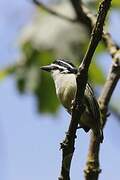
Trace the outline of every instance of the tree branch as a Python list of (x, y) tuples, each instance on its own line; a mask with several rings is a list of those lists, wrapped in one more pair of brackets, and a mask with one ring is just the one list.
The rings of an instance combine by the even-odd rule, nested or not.
[(111, 0), (103, 0), (99, 8), (97, 19), (95, 26), (93, 30), (89, 46), (84, 58), (79, 68), (79, 71), (76, 79), (77, 85), (77, 90), (75, 100), (73, 105), (72, 116), (68, 131), (66, 135), (65, 139), (62, 144), (61, 142), (62, 156), (62, 161), (61, 174), (59, 178), (59, 180), (70, 180), (70, 170), (71, 162), (73, 155), (75, 147), (74, 146), (75, 144), (76, 130), (78, 126), (78, 122), (85, 108), (82, 102), (86, 85), (88, 77), (88, 71), (90, 63), (91, 63), (92, 57), (97, 46), (100, 40), (101, 40), (104, 22), (105, 20), (105, 18), (109, 9)]
[[(74, 106), (73, 105), (72, 117), (68, 132), (67, 132), (65, 140), (61, 143), (61, 147), (63, 151), (62, 156), (62, 161), (61, 174), (59, 178), (59, 180), (70, 180), (70, 174), (69, 176), (72, 157), (74, 152), (75, 136), (78, 123), (77, 119), (78, 115), (80, 117), (84, 110), (84, 108), (82, 105), (82, 99), (87, 80), (87, 74), (91, 59), (98, 44), (102, 36), (102, 39), (109, 52), (114, 60), (114, 62), (112, 66), (106, 82), (102, 93), (99, 99), (99, 102), (102, 113), (103, 119), (105, 125), (107, 114), (108, 104), (118, 81), (120, 75), (119, 74), (117, 69), (119, 69), (119, 73), (120, 71), (119, 66), (119, 52), (118, 47), (113, 41), (109, 33), (103, 31), (104, 20), (109, 7), (111, 1), (109, 0), (104, 0), (101, 5), (100, 9), (104, 9), (101, 11), (99, 11), (97, 21), (98, 23), (100, 19), (101, 22), (97, 24), (94, 28), (90, 42), (89, 47), (80, 67), (79, 68), (79, 73), (76, 80), (77, 80), (77, 91)], [(76, 13), (77, 18), (75, 19), (70, 19), (67, 17), (56, 12), (35, 0), (32, 1), (37, 4), (36, 5), (41, 7), (48, 12), (58, 17), (71, 22), (77, 22), (75, 21), (82, 23), (88, 27), (90, 33), (92, 30), (92, 28), (96, 21), (96, 16), (93, 15), (87, 7), (82, 4), (81, 0), (70, 0)], [(85, 171), (84, 169), (85, 175), (85, 179), (88, 180), (97, 180), (99, 175), (101, 171), (99, 167), (99, 155), (100, 145), (93, 134), (92, 133), (90, 144), (88, 156)], [(81, 89), (80, 93), (79, 89)], [(81, 104), (78, 103), (81, 102)], [(96, 30), (97, 27), (97, 32)]]
[(103, 126), (105, 125), (106, 121), (106, 116), (108, 109), (108, 105), (110, 101), (112, 95), (119, 79), (120, 77), (120, 49), (118, 50), (114, 53), (113, 60), (113, 62), (105, 84), (103, 89), (99, 98), (99, 102), (101, 110), (103, 117)]
[[(87, 26), (90, 32), (91, 32), (92, 29), (96, 21), (96, 16), (94, 15), (93, 14), (82, 2), (82, 0), (70, 0), (70, 1), (73, 6), (73, 7), (75, 10), (77, 17), (78, 21), (79, 20), (78, 22), (82, 23)], [(104, 30), (103, 32), (102, 39), (104, 44), (107, 48), (111, 56), (113, 56), (114, 52), (119, 48), (117, 44), (114, 43), (110, 34)]]
[(84, 66), (86, 65), (87, 70), (89, 66), (90, 65), (91, 59), (99, 42), (101, 40), (103, 32), (103, 27), (105, 19), (105, 18), (110, 7), (111, 1), (112, 0), (103, 0), (101, 4), (100, 5), (98, 14), (97, 19), (96, 25), (95, 25), (93, 29), (91, 38), (88, 49), (83, 60), (82, 65)]
[(108, 50), (112, 58), (113, 58), (116, 53), (117, 50), (119, 50), (119, 46), (115, 43), (114, 42), (112, 39), (111, 35), (108, 33), (104, 31), (102, 38), (104, 43)]
[[(73, 23), (81, 23), (85, 25), (88, 29), (89, 32), (91, 32), (96, 22), (96, 16), (83, 4), (81, 0), (70, 0), (73, 7), (76, 13), (76, 15), (77, 17), (73, 19), (62, 14), (57, 12), (51, 8), (46, 5), (45, 5), (41, 2), (37, 0), (32, 0), (34, 4), (38, 7), (42, 8), (43, 9), (47, 12), (55, 16), (64, 20), (66, 20)], [(102, 38), (104, 43), (108, 50), (111, 55), (112, 57), (114, 52), (115, 51), (117, 47), (118, 49), (118, 47), (114, 42), (112, 39), (110, 34), (105, 31), (103, 31), (103, 35)], [(113, 46), (113, 48), (110, 47)]]
[(70, 0), (73, 7), (76, 13), (77, 18), (78, 22), (82, 23), (87, 26), (88, 29), (91, 33), (93, 26), (92, 21), (91, 20), (83, 10), (83, 5), (81, 0)]
[[(116, 52), (114, 52), (113, 60), (113, 64), (112, 65), (109, 73), (105, 84), (103, 88), (103, 90), (100, 96), (98, 101), (100, 106), (101, 112), (102, 113), (103, 127), (105, 126), (107, 118), (108, 105), (110, 101), (112, 95), (120, 77), (120, 50), (116, 50)], [(92, 133), (90, 144), (89, 151), (87, 159), (86, 167), (84, 171), (85, 173), (85, 180), (97, 180), (100, 172), (101, 172), (100, 168), (99, 167), (99, 158), (100, 144), (97, 140), (96, 142), (96, 138)]]
[(41, 2), (37, 0), (32, 0), (34, 4), (38, 7), (43, 9), (47, 12), (51, 14), (64, 20), (66, 20), (70, 22), (77, 22), (77, 20), (75, 19), (73, 19), (62, 14), (57, 12), (51, 8)]
[[(96, 139), (96, 137), (92, 134), (89, 148), (87, 161), (85, 170), (84, 171), (86, 180), (97, 180), (100, 172), (101, 172), (100, 168), (99, 167), (99, 156), (100, 144)], [(101, 93), (100, 101), (101, 105), (100, 105), (102, 113), (102, 114), (104, 121), (104, 125), (106, 121), (107, 112), (107, 108), (108, 104), (106, 104), (106, 102), (109, 103), (110, 99), (116, 85), (119, 78), (119, 75), (115, 75), (115, 77), (112, 72), (115, 70), (114, 66), (112, 66), (110, 73), (111, 75), (108, 76), (108, 81), (107, 81), (104, 89), (102, 95)], [(70, 0), (74, 6), (73, 6), (76, 12), (77, 17), (78, 16), (81, 16), (81, 22), (82, 24), (82, 18), (84, 21), (84, 18), (85, 14), (89, 19), (91, 22), (91, 24), (86, 22), (86, 26), (87, 25), (90, 30), (91, 30), (91, 25), (94, 25), (96, 20), (96, 17), (90, 12), (88, 8), (87, 8), (83, 5), (82, 4), (80, 0), (79, 1), (75, 0)], [(116, 62), (115, 58), (116, 54), (118, 54), (119, 50), (118, 51), (119, 47), (114, 42), (111, 37), (110, 34), (104, 31), (102, 37), (102, 39), (109, 52), (112, 57)], [(79, 8), (82, 12), (83, 13), (78, 13), (78, 5), (81, 7)], [(111, 78), (112, 82), (110, 81)], [(77, 4), (77, 5), (74, 4), (78, 3)], [(85, 22), (85, 20), (84, 22), (83, 25)], [(112, 83), (111, 85), (110, 82)], [(108, 84), (109, 81), (109, 85)], [(83, 15), (84, 13), (84, 16)], [(118, 56), (120, 55), (117, 55)]]

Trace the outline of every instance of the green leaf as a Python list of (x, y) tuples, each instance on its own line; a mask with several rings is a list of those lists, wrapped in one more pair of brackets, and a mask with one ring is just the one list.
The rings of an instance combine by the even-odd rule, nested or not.
[(22, 67), (18, 67), (16, 70), (15, 78), (16, 80), (16, 85), (20, 93), (23, 94), (25, 92), (26, 86), (26, 78), (27, 72), (25, 67), (24, 66)]
[(38, 109), (40, 112), (45, 113), (54, 113), (58, 110), (59, 104), (58, 100), (56, 96), (54, 84), (52, 78), (51, 79), (50, 74), (46, 74), (45, 72), (41, 72), (40, 77), (41, 77), (39, 86), (36, 90), (35, 93), (37, 97)]
[(55, 58), (53, 51), (49, 49), (45, 50), (39, 50), (33, 47), (31, 43), (27, 42), (22, 46), (22, 49), (24, 53), (24, 60), (20, 60), (24, 62), (24, 63), (19, 66), (16, 71), (16, 80), (18, 89), (20, 93), (26, 93), (30, 91), (31, 92), (35, 95), (37, 103), (37, 108), (39, 112), (46, 113), (53, 113), (57, 112), (59, 105), (59, 103), (56, 96), (55, 91), (54, 85), (51, 76), (50, 78), (50, 74), (45, 73), (40, 70), (40, 67), (47, 64), (50, 64)]

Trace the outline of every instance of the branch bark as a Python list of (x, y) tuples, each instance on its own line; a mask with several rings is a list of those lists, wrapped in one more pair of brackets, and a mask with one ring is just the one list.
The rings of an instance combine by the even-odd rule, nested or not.
[(43, 9), (47, 12), (51, 14), (64, 20), (66, 20), (70, 22), (77, 22), (77, 20), (75, 19), (73, 19), (62, 14), (58, 12), (57, 12), (51, 8), (41, 2), (37, 0), (32, 0), (34, 4), (38, 7)]
[[(96, 16), (83, 4), (81, 0), (70, 0), (71, 3), (74, 9), (76, 14), (76, 18), (73, 18), (73, 19), (60, 13), (59, 13), (46, 5), (41, 2), (42, 1), (36, 0), (32, 0), (34, 4), (38, 7), (42, 8), (43, 9), (47, 12), (55, 16), (64, 20), (66, 20), (72, 23), (81, 23), (85, 25), (90, 33), (91, 33), (94, 25), (95, 25), (96, 21)], [(109, 52), (113, 57), (114, 52), (117, 46), (118, 49), (118, 47), (114, 42), (112, 39), (111, 35), (108, 32), (104, 31), (103, 32), (102, 39), (104, 44), (107, 48)], [(110, 47), (113, 46), (113, 48)]]
[[(113, 61), (110, 71), (108, 75), (107, 79), (100, 96), (98, 100), (100, 107), (102, 115), (103, 124), (103, 128), (105, 126), (107, 119), (108, 104), (109, 104), (111, 98), (115, 88), (119, 80), (120, 76), (120, 50), (116, 50), (116, 52), (114, 52)], [(96, 139), (93, 134), (92, 134), (89, 148), (87, 160), (86, 167), (84, 171), (85, 175), (85, 180), (98, 180), (99, 174), (101, 171), (99, 165), (99, 159), (100, 143), (96, 141)]]
[(112, 95), (119, 79), (120, 77), (120, 49), (118, 50), (114, 53), (113, 60), (113, 62), (105, 84), (100, 96), (98, 101), (99, 101), (100, 106), (103, 117), (103, 126), (105, 125), (106, 121), (106, 116), (108, 109), (108, 105), (110, 101)]
[[(39, 7), (43, 9), (47, 12), (55, 16), (64, 20), (66, 20), (72, 23), (81, 23), (85, 25), (90, 33), (91, 33), (92, 30), (94, 25), (95, 25), (96, 21), (96, 16), (83, 4), (81, 0), (70, 0), (71, 3), (74, 9), (76, 14), (76, 18), (73, 18), (73, 19), (58, 12), (49, 7), (38, 0), (32, 0), (34, 4), (38, 7)], [(104, 31), (103, 30), (102, 39), (104, 44), (107, 48), (108, 50), (112, 57), (117, 46), (117, 50), (118, 48), (118, 47), (114, 42), (112, 39), (111, 35), (108, 32)], [(113, 48), (110, 47), (113, 46)]]
[(75, 100), (73, 105), (72, 116), (68, 131), (66, 135), (65, 140), (61, 143), (62, 155), (62, 159), (61, 174), (59, 178), (59, 180), (70, 180), (70, 168), (73, 155), (75, 149), (74, 145), (75, 145), (76, 132), (78, 125), (78, 117), (80, 118), (84, 110), (84, 107), (82, 102), (86, 85), (88, 77), (88, 71), (93, 55), (98, 44), (101, 39), (103, 31), (103, 27), (105, 19), (106, 16), (110, 6), (110, 0), (104, 0), (100, 5), (99, 9), (96, 23), (93, 29), (92, 35), (90, 41), (88, 48), (88, 49), (79, 68), (79, 71), (76, 79), (77, 85), (77, 90)]
[(71, 3), (75, 11), (77, 17), (76, 18), (78, 22), (82, 23), (88, 28), (89, 32), (91, 32), (93, 27), (92, 21), (91, 20), (83, 10), (83, 5), (81, 0), (70, 0)]
[[(112, 39), (110, 34), (104, 31), (103, 30), (104, 20), (105, 18), (110, 5), (111, 0), (103, 0), (103, 1), (100, 7), (98, 15), (97, 20), (96, 26), (95, 27), (96, 18), (87, 7), (83, 4), (81, 0), (70, 0), (74, 9), (75, 9), (76, 14), (76, 18), (74, 19), (69, 19), (69, 18), (55, 12), (47, 7), (46, 9), (43, 5), (43, 8), (50, 13), (58, 17), (68, 21), (73, 22), (83, 23), (88, 28), (89, 32), (91, 32), (93, 27), (94, 26), (94, 28), (89, 45), (88, 49), (80, 67), (79, 66), (79, 71), (76, 81), (77, 79), (77, 92), (73, 109), (72, 117), (68, 132), (67, 132), (65, 140), (61, 143), (61, 147), (63, 151), (62, 156), (62, 160), (61, 175), (58, 180), (70, 180), (70, 169), (72, 157), (74, 152), (75, 136), (78, 123), (77, 119), (78, 115), (80, 117), (84, 110), (84, 108), (82, 105), (82, 96), (83, 96), (87, 80), (87, 74), (90, 63), (95, 50), (98, 44), (102, 37), (103, 42), (107, 48), (110, 54), (113, 59), (113, 63), (112, 65), (106, 82), (100, 97), (99, 98), (100, 109), (101, 109), (103, 120), (103, 127), (105, 124), (107, 119), (107, 115), (108, 105), (111, 97), (115, 88), (120, 77), (120, 51), (118, 46), (114, 42)], [(100, 145), (92, 133), (90, 143), (88, 156), (85, 171), (84, 169), (85, 176), (85, 180), (97, 180), (101, 171), (99, 165), (99, 157)], [(81, 89), (80, 93), (79, 89)], [(97, 32), (96, 30), (97, 27)]]

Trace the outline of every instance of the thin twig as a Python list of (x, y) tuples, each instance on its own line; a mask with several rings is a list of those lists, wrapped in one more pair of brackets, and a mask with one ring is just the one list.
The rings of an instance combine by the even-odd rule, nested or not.
[(75, 143), (76, 131), (78, 124), (78, 120), (81, 116), (84, 110), (84, 107), (82, 102), (85, 89), (88, 77), (88, 72), (89, 66), (91, 62), (94, 52), (98, 44), (101, 39), (105, 18), (109, 9), (111, 1), (103, 1), (100, 6), (99, 8), (98, 15), (95, 27), (94, 27), (90, 42), (87, 52), (79, 68), (79, 71), (76, 79), (77, 85), (77, 90), (75, 99), (72, 112), (72, 116), (68, 131), (64, 141), (61, 143), (62, 155), (62, 161), (61, 174), (59, 178), (59, 180), (70, 180), (70, 172), (71, 162), (73, 155), (75, 147), (74, 148)]
[(73, 7), (76, 13), (77, 18), (78, 22), (82, 23), (87, 26), (89, 31), (91, 32), (93, 27), (93, 25), (91, 19), (86, 15), (88, 14), (84, 13), (83, 9), (83, 5), (81, 0), (70, 0)]
[(62, 14), (58, 12), (57, 12), (51, 8), (41, 2), (37, 0), (32, 0), (34, 4), (38, 7), (43, 9), (47, 12), (51, 14), (64, 20), (66, 20), (70, 22), (77, 22), (77, 20), (75, 19), (73, 19)]
[(110, 34), (104, 31), (102, 38), (104, 42), (104, 43), (106, 46), (112, 58), (113, 58), (115, 53), (116, 53), (117, 50), (119, 50), (119, 46), (114, 42)]
[[(72, 5), (75, 10), (77, 17), (73, 19), (58, 12), (57, 12), (51, 8), (41, 2), (37, 0), (32, 0), (34, 4), (38, 7), (42, 8), (43, 9), (47, 12), (55, 16), (64, 20), (66, 20), (72, 23), (80, 23), (84, 24), (88, 29), (90, 33), (91, 32), (93, 27), (95, 24), (96, 20), (96, 16), (83, 4), (81, 0), (70, 0), (72, 4)], [(114, 52), (114, 50), (118, 47), (114, 42), (112, 39), (111, 35), (105, 31), (103, 31), (103, 34), (102, 38), (104, 43), (111, 55), (112, 56)], [(113, 47), (115, 48), (111, 48), (111, 44)]]
[(95, 25), (93, 29), (91, 38), (88, 49), (83, 60), (82, 65), (84, 66), (86, 65), (87, 70), (90, 64), (91, 60), (91, 59), (99, 42), (101, 40), (103, 32), (103, 29), (105, 18), (110, 7), (111, 1), (112, 0), (103, 0), (101, 4), (100, 5), (98, 14), (97, 19), (96, 25)]
[[(100, 96), (98, 101), (99, 103), (102, 114), (103, 126), (104, 127), (106, 123), (107, 117), (108, 105), (112, 96), (112, 95), (120, 77), (120, 50), (116, 50), (118, 51), (114, 52), (113, 64), (112, 65), (109, 73), (105, 84), (103, 88), (103, 90)], [(100, 145), (98, 141), (96, 141), (96, 139), (92, 133), (91, 140), (88, 155), (87, 160), (86, 167), (84, 171), (85, 173), (85, 180), (98, 180), (99, 173), (101, 172), (99, 165), (99, 157)]]
[[(83, 87), (81, 92), (80, 92), (78, 96), (77, 96), (78, 92), (76, 95), (75, 106), (74, 104), (72, 119), (69, 128), (68, 132), (64, 141), (61, 145), (63, 151), (62, 164), (60, 180), (69, 180), (70, 178), (69, 174), (71, 162), (74, 151), (75, 136), (76, 132), (77, 125), (78, 123), (76, 118), (81, 115), (85, 107), (81, 106), (81, 112), (78, 111), (79, 108), (75, 108), (76, 106), (80, 107), (79, 100), (82, 100), (82, 97), (86, 83), (87, 79), (87, 74), (83, 65), (85, 65), (87, 60), (87, 64), (86, 68), (88, 69), (89, 65), (91, 61), (88, 60), (90, 56), (90, 60), (91, 59), (99, 41), (100, 41), (102, 34), (102, 37), (103, 41), (107, 48), (108, 48), (109, 52), (114, 59), (117, 59), (113, 57), (115, 57), (118, 51), (118, 47), (114, 42), (111, 37), (108, 33), (104, 31), (101, 35), (102, 29), (99, 29), (100, 30), (100, 34), (98, 33), (99, 38), (92, 37), (94, 41), (90, 41), (90, 44), (87, 52), (82, 65), (80, 67), (80, 74), (83, 76), (78, 76), (77, 79), (77, 84), (80, 88)], [(85, 172), (85, 179), (88, 180), (97, 180), (100, 172), (101, 171), (99, 167), (99, 155), (100, 145), (96, 139), (92, 133), (90, 145), (87, 162)], [(113, 72), (117, 70), (114, 70), (119, 68), (115, 68), (115, 66), (116, 62), (112, 67), (103, 91), (99, 99), (100, 105), (104, 118), (104, 122), (106, 122), (106, 118), (108, 103), (106, 106), (105, 102), (109, 103), (111, 96), (116, 85), (118, 81), (118, 73), (116, 76)], [(96, 16), (94, 16), (86, 6), (84, 6), (80, 0), (70, 0), (76, 12), (77, 18), (77, 22), (83, 23), (83, 24), (87, 26), (90, 32), (91, 32), (92, 28), (96, 21)], [(64, 15), (62, 15), (45, 6), (45, 8), (39, 4), (41, 7), (50, 13), (58, 17), (71, 22), (76, 22), (76, 19), (72, 19), (72, 20), (67, 17), (64, 17)], [(112, 80), (110, 85), (110, 79)], [(102, 28), (103, 28), (103, 23), (101, 27)], [(103, 14), (105, 15), (103, 18), (107, 15)], [(115, 76), (111, 75), (114, 74)], [(84, 81), (80, 81), (83, 80), (84, 78)], [(83, 84), (80, 83), (83, 82)], [(104, 1), (107, 2), (109, 1)]]
[(110, 101), (112, 95), (119, 79), (120, 77), (120, 50), (117, 50), (114, 54), (113, 61), (110, 71), (108, 75), (108, 77), (105, 84), (103, 89), (99, 98), (99, 102), (102, 113), (102, 114), (104, 117), (104, 118), (103, 121), (104, 119), (103, 125), (105, 125), (106, 121), (106, 116), (108, 109), (108, 105)]
[[(96, 16), (83, 4), (81, 0), (70, 0), (71, 4), (72, 2), (73, 7), (75, 10), (77, 17), (79, 20), (78, 22), (82, 23), (87, 26), (90, 32), (91, 32), (92, 29), (96, 21)], [(107, 48), (111, 56), (113, 56), (114, 52), (118, 49), (118, 45), (114, 43), (114, 42), (110, 34), (104, 30), (103, 32), (102, 39), (104, 44)]]

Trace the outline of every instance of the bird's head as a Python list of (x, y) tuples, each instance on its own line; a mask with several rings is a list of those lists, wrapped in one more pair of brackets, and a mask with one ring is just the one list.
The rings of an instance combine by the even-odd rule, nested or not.
[(52, 64), (44, 66), (41, 67), (42, 70), (54, 73), (55, 72), (57, 71), (58, 72), (61, 74), (77, 74), (78, 70), (77, 69), (72, 63), (67, 60), (62, 59), (58, 59), (56, 60), (52, 63)]

